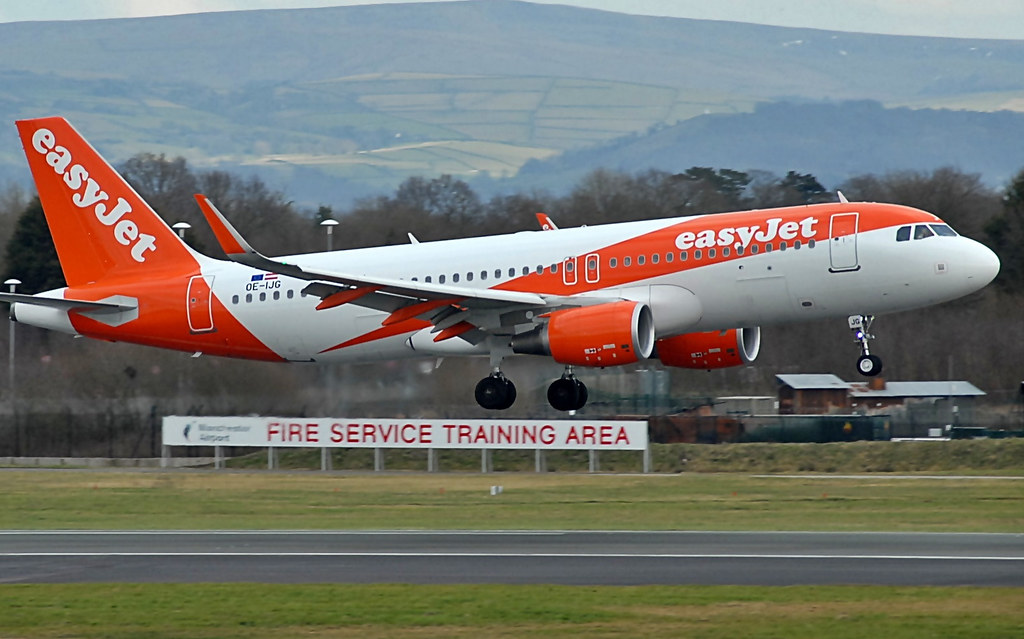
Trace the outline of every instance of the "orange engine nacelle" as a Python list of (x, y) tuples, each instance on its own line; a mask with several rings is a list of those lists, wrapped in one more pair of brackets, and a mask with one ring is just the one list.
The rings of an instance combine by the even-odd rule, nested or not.
[(550, 355), (561, 364), (595, 367), (613, 366), (633, 363), (650, 356), (654, 345), (654, 324), (650, 308), (645, 304), (632, 301), (623, 301), (562, 310), (548, 314), (548, 322), (534, 330), (517, 336), (512, 341), (513, 352), (524, 354)]
[(657, 357), (664, 364), (668, 366), (696, 369), (712, 369), (738, 366), (753, 362), (758, 355), (760, 344), (760, 327), (754, 327), (716, 331), (692, 333), (657, 340), (656, 345)]

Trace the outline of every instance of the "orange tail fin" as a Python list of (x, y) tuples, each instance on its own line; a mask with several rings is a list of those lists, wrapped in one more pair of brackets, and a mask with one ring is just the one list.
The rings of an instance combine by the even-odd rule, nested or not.
[(60, 117), (17, 121), (19, 132), (68, 286), (74, 287), (94, 283), (114, 277), (150, 277), (158, 272), (194, 270), (198, 268), (198, 257), (132, 188), (66, 120)]

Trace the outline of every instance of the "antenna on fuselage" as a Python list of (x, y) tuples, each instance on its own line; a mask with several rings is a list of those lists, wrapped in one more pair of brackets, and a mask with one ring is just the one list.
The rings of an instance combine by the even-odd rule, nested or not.
[(849, 203), (848, 199), (847, 199), (841, 191), (837, 190), (837, 192), (838, 198), (840, 203)]

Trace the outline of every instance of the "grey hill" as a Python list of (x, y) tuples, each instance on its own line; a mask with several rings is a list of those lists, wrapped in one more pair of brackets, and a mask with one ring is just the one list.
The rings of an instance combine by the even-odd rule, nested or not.
[(955, 166), (999, 187), (1024, 165), (1024, 41), (947, 39), (846, 33), (709, 21), (645, 17), (505, 0), (213, 13), (138, 19), (0, 24), (0, 122), (0, 178), (29, 182), (12, 120), (58, 113), (68, 118), (109, 157), (120, 161), (142, 151), (185, 157), (192, 165), (256, 172), (300, 202), (336, 204), (391, 189), (409, 176), (455, 175), (491, 190), (565, 189), (592, 168), (684, 170), (691, 166), (812, 173), (831, 187), (856, 174)]

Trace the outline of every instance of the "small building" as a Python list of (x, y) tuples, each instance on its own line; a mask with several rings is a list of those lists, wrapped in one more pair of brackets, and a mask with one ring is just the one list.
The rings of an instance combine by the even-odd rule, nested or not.
[(850, 395), (851, 385), (832, 374), (780, 374), (775, 376), (780, 385), (778, 392), (778, 413), (783, 415), (849, 413), (851, 409)]
[(982, 391), (967, 381), (891, 382), (875, 377), (866, 382), (846, 382), (832, 374), (781, 374), (776, 376), (779, 383), (779, 414), (795, 414), (876, 413), (905, 408), (910, 404), (927, 403), (932, 405), (947, 404), (946, 411), (960, 402), (986, 395)]
[(948, 400), (955, 401), (960, 398), (984, 397), (985, 393), (967, 381), (889, 382), (879, 379), (879, 383), (851, 384), (850, 395), (851, 406), (855, 411), (866, 412), (876, 411), (898, 406), (904, 406), (909, 401), (929, 400), (934, 401)]

